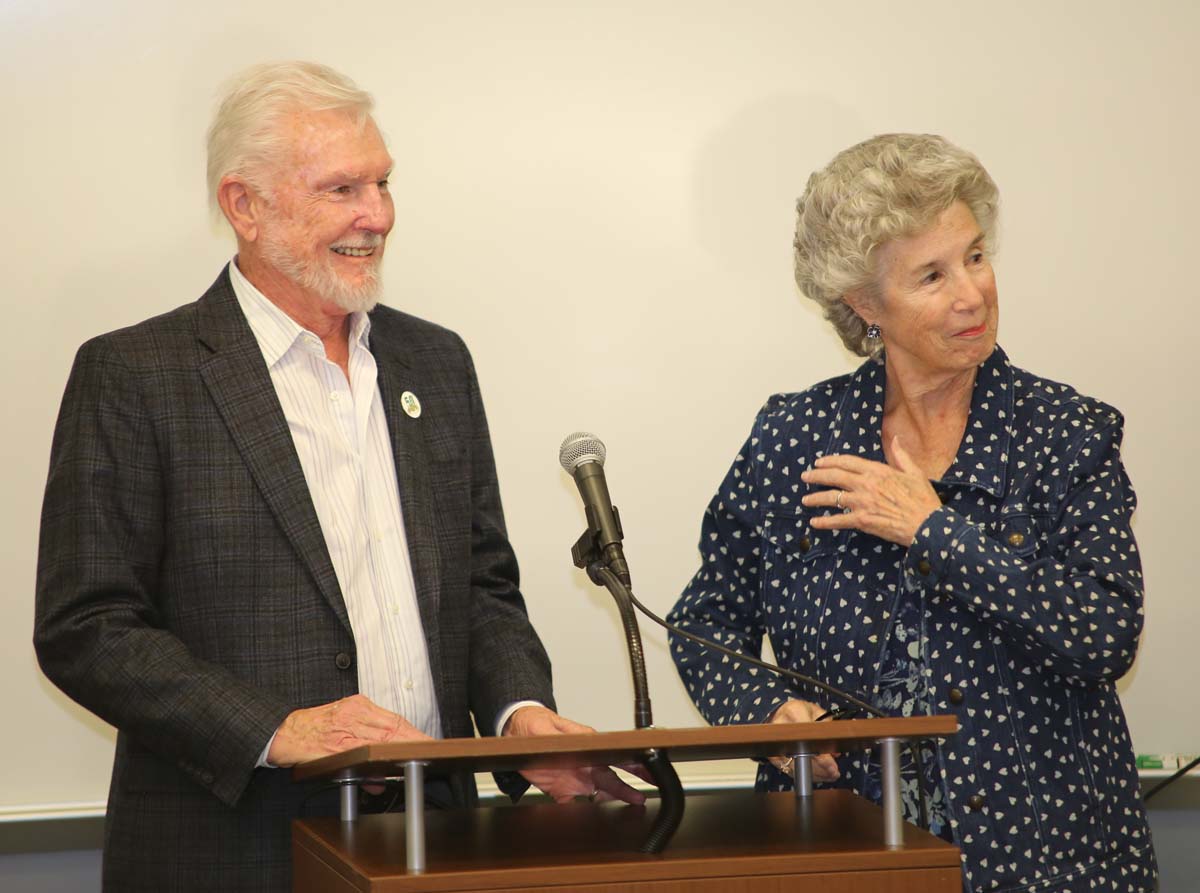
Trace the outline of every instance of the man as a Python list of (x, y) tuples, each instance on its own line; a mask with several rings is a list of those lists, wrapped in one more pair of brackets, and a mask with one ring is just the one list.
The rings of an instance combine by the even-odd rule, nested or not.
[[(482, 734), (551, 734), (588, 729), (553, 713), (549, 661), (527, 618), (505, 530), (487, 427), (470, 356), (459, 338), (447, 330), (376, 304), (380, 262), (395, 215), (387, 181), (393, 162), (370, 114), (371, 98), (330, 69), (303, 62), (254, 68), (234, 83), (209, 131), (209, 194), (237, 235), (237, 256), (200, 300), (138, 325), (94, 339), (81, 348), (67, 386), (55, 435), (42, 520), (35, 643), (42, 668), (66, 693), (119, 729), (105, 835), (104, 886), (114, 890), (285, 890), (290, 881), (290, 818), (332, 809), (332, 792), (291, 782), (287, 766), (369, 742), (473, 735), (472, 716)], [(529, 773), (529, 779), (559, 801), (582, 794), (642, 801), (605, 767), (593, 770)], [(429, 781), (431, 798), (467, 805), (477, 797), (470, 775)]]

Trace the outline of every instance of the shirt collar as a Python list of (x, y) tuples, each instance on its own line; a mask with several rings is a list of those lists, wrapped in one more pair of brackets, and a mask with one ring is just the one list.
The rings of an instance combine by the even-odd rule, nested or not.
[[(1013, 435), (1011, 428), (1013, 417), (1013, 371), (1005, 352), (997, 345), (987, 360), (978, 367), (966, 429), (954, 460), (938, 483), (980, 488), (995, 496), (1002, 496), (1006, 483), (1008, 456)], [(886, 379), (886, 366), (869, 359), (852, 374), (832, 424), (826, 454), (850, 454), (881, 462), (885, 461), (881, 439)]]
[[(260, 347), (268, 368), (272, 367), (299, 342), (320, 346), (319, 337), (299, 324), (268, 298), (241, 273), (235, 258), (229, 264), (230, 280), (240, 307)], [(359, 343), (364, 349), (369, 349), (370, 318), (366, 313), (354, 311), (351, 315), (350, 344)]]

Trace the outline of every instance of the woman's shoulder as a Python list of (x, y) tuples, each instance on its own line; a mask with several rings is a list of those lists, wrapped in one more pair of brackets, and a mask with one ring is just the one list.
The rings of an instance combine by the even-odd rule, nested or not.
[(1029, 424), (1040, 425), (1066, 426), (1087, 431), (1094, 431), (1115, 427), (1119, 428), (1123, 423), (1123, 416), (1119, 410), (1104, 401), (1081, 392), (1072, 385), (1044, 377), (1012, 365), (1013, 404), (1015, 428)]
[(782, 392), (771, 395), (764, 403), (759, 413), (760, 420), (784, 421), (789, 422), (804, 418), (813, 419), (825, 419), (840, 405), (856, 376), (852, 374), (843, 374), (820, 382), (800, 391)]

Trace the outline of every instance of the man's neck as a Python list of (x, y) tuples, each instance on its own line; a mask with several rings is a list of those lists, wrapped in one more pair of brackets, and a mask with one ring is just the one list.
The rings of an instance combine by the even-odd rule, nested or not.
[(322, 299), (295, 283), (268, 265), (254, 261), (252, 257), (240, 253), (234, 260), (240, 272), (263, 296), (303, 328), (321, 338), (327, 358), (341, 367), (348, 379), (349, 337), (351, 324), (350, 313), (332, 302)]

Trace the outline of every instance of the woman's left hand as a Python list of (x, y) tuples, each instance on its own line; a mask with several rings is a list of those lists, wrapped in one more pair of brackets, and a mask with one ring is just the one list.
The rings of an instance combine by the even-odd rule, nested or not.
[(912, 460), (896, 437), (892, 441), (892, 455), (895, 466), (848, 455), (830, 455), (816, 459), (812, 468), (801, 474), (801, 479), (811, 485), (826, 486), (832, 489), (807, 494), (801, 501), (807, 507), (827, 507), (836, 511), (832, 514), (813, 516), (811, 523), (815, 529), (857, 529), (906, 547), (911, 544), (920, 526), (942, 503), (920, 467)]

